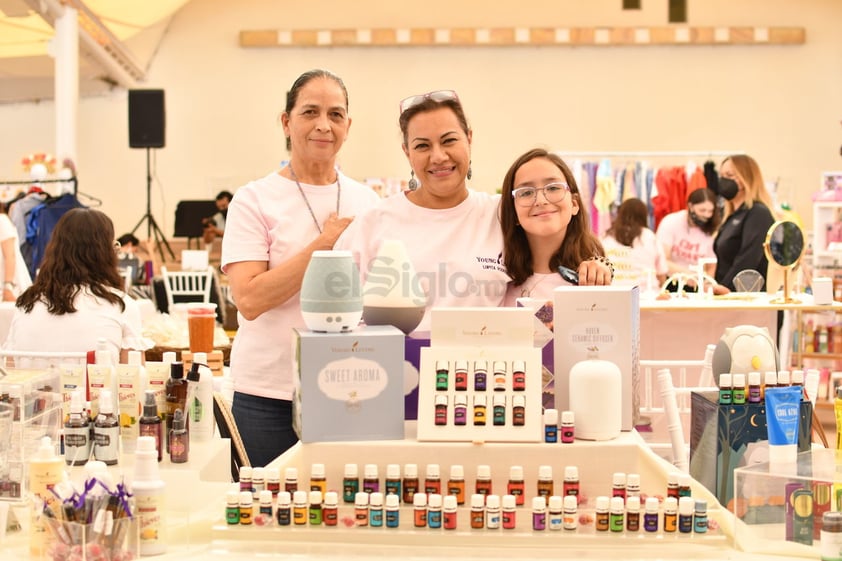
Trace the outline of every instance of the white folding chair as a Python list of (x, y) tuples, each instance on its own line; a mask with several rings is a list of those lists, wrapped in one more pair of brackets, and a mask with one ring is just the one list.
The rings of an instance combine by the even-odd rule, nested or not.
[(177, 297), (181, 302), (190, 301), (210, 302), (210, 297), (214, 270), (211, 266), (202, 271), (187, 271), (171, 272), (163, 265), (161, 271), (168, 303), (168, 309), (172, 310)]

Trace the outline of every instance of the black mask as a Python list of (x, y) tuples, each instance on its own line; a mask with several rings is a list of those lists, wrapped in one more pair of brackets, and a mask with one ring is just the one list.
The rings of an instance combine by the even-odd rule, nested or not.
[(709, 223), (710, 219), (708, 218), (701, 217), (692, 211), (688, 211), (691, 220), (698, 228), (703, 228)]
[(734, 199), (739, 191), (739, 187), (736, 181), (730, 178), (720, 177), (719, 180), (719, 195), (725, 199), (730, 201)]

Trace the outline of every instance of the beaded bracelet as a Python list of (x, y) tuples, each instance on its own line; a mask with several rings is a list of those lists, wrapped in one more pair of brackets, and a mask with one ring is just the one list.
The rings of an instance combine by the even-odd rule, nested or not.
[(601, 263), (605, 265), (609, 268), (611, 276), (611, 281), (613, 282), (615, 271), (613, 263), (606, 257), (601, 255), (596, 255), (590, 258), (591, 261), (595, 261)]

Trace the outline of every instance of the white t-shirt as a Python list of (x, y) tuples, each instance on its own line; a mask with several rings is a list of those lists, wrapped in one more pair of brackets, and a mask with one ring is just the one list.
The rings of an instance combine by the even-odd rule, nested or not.
[[(0, 243), (12, 238), (15, 256), (15, 273), (13, 277), (17, 287), (12, 291), (17, 297), (32, 284), (28, 269), (21, 253), (17, 230), (8, 215), (4, 214), (0, 214)], [(0, 275), (5, 275), (5, 259), (1, 250), (0, 253)], [(0, 276), (0, 284), (5, 280), (6, 276)]]
[(602, 241), (606, 256), (614, 264), (615, 272), (612, 285), (629, 286), (639, 286), (653, 290), (658, 289), (655, 285), (649, 286), (650, 278), (652, 283), (657, 284), (657, 274), (667, 275), (668, 266), (663, 249), (654, 232), (645, 227), (634, 241), (632, 247), (622, 245), (609, 235), (605, 236)]
[(364, 276), (382, 241), (388, 239), (395, 239), (404, 242), (418, 278), (420, 289), (427, 298), (425, 315), (416, 331), (430, 331), (430, 308), (435, 307), (497, 307), (503, 303), (509, 278), (505, 271), (502, 258), (503, 240), (498, 217), (499, 196), (469, 190), (469, 196), (456, 207), (445, 209), (430, 209), (413, 204), (403, 192), (384, 200), (375, 208), (361, 216), (342, 234), (336, 245), (336, 249), (350, 249), (359, 260), (360, 268)]
[(554, 289), (560, 286), (571, 286), (571, 284), (562, 278), (560, 274), (556, 272), (551, 273), (535, 273), (531, 276), (521, 285), (516, 286), (512, 283), (509, 283), (504, 305), (508, 307), (516, 307), (518, 298), (526, 297), (554, 302)]
[(122, 297), (126, 309), (121, 312), (118, 306), (94, 296), (87, 288), (83, 288), (74, 300), (75, 314), (51, 315), (43, 302), (36, 303), (31, 312), (25, 313), (20, 307), (15, 310), (8, 335), (2, 348), (13, 351), (67, 352), (85, 352), (95, 350), (99, 339), (106, 339), (113, 357), (119, 357), (121, 349), (145, 350), (153, 345), (142, 337), (141, 314), (138, 304), (124, 293), (114, 289), (110, 289)]
[[(320, 234), (295, 183), (274, 172), (265, 177), (251, 182), (237, 190), (228, 210), (225, 233), (222, 239), (222, 271), (231, 263), (249, 261), (268, 261), (268, 269), (276, 267), (300, 252)], [(238, 314), (239, 327), (232, 346), (230, 362), (235, 391), (257, 396), (285, 400), (292, 400), (293, 384), (291, 344), (293, 327), (306, 327), (300, 312), (300, 300), (298, 293), (283, 304), (265, 312), (252, 321)], [(354, 216), (375, 205), (379, 199), (372, 190), (340, 173), (339, 215), (345, 217)], [(331, 212), (336, 212), (337, 190), (336, 185), (318, 186), (301, 183), (302, 188), (319, 224), (323, 224)]]
[(695, 266), (700, 258), (712, 258), (716, 256), (713, 248), (714, 238), (697, 227), (688, 223), (688, 211), (684, 209), (670, 214), (664, 217), (659, 224), (656, 235), (661, 244), (672, 249), (666, 254), (668, 258), (679, 266), (689, 269)]

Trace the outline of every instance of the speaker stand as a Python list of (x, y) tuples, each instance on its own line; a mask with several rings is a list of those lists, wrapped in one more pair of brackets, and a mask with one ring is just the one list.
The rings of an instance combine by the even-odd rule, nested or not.
[(133, 235), (145, 220), (147, 223), (147, 239), (152, 239), (154, 235), (156, 247), (161, 257), (162, 263), (166, 260), (162, 247), (166, 248), (172, 260), (175, 261), (175, 256), (165, 236), (157, 224), (151, 212), (151, 186), (150, 147), (146, 147), (146, 171), (147, 175), (146, 192), (146, 213), (132, 230)]

